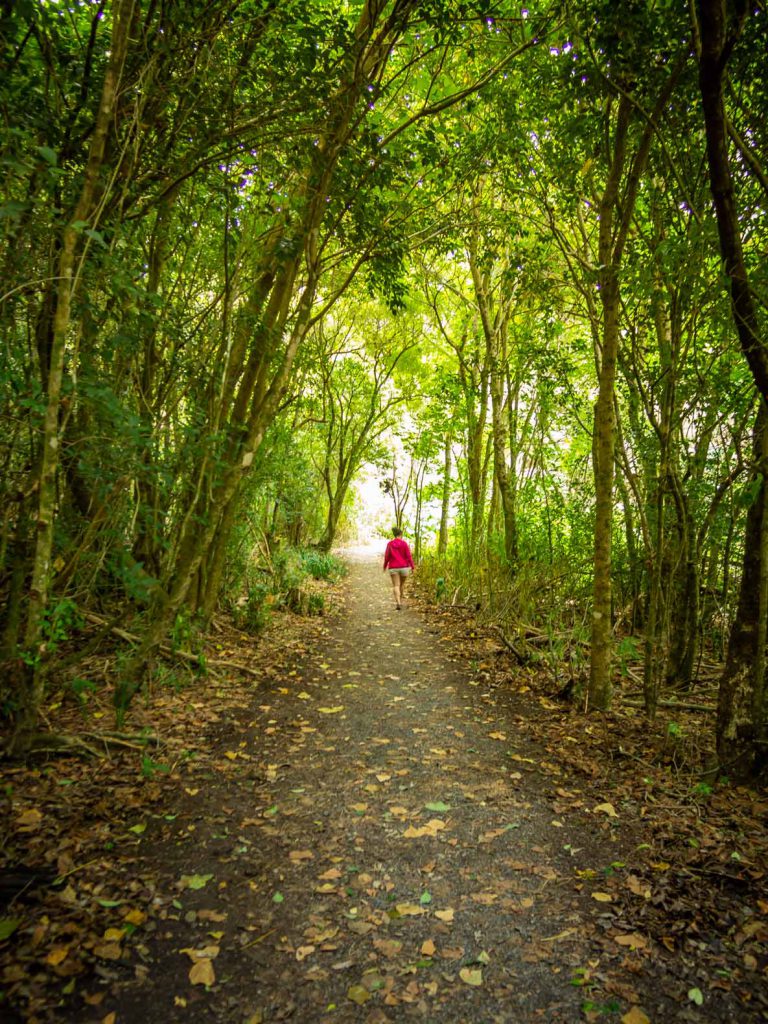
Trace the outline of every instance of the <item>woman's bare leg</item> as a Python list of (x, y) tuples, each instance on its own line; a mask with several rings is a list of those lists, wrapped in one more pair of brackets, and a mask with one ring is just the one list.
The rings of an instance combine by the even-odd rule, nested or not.
[(391, 579), (396, 606), (400, 607), (401, 595), (401, 576), (397, 573), (392, 573), (390, 577)]

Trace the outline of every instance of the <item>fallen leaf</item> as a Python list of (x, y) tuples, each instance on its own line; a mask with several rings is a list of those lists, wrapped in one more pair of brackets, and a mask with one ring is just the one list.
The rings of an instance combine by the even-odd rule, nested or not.
[(434, 956), (436, 949), (435, 944), (432, 939), (428, 939), (423, 942), (420, 950), (422, 955), (430, 957)]
[(146, 913), (136, 908), (132, 908), (124, 915), (124, 921), (136, 927), (140, 926), (145, 922), (147, 917)]
[(227, 914), (215, 910), (207, 909), (202, 909), (197, 912), (198, 918), (203, 921), (219, 923), (224, 922), (227, 918)]
[(620, 945), (629, 947), (632, 949), (644, 949), (648, 947), (648, 941), (644, 936), (637, 933), (621, 934), (614, 937), (614, 941)]
[(308, 850), (297, 850), (289, 852), (289, 858), (292, 862), (297, 863), (307, 860), (310, 860), (314, 858), (314, 854)]
[(607, 802), (595, 806), (593, 809), (593, 813), (603, 813), (612, 818), (618, 818), (618, 814), (612, 804)]
[(185, 947), (179, 950), (179, 952), (187, 955), (194, 963), (204, 959), (214, 959), (220, 953), (220, 947), (217, 945), (211, 945), (198, 949), (190, 947)]
[(392, 958), (396, 957), (402, 949), (403, 945), (402, 941), (393, 939), (373, 939), (373, 946), (387, 957)]
[(189, 980), (192, 985), (203, 985), (210, 988), (215, 982), (215, 972), (211, 959), (204, 958), (194, 963), (189, 972)]
[(359, 1005), (362, 1005), (370, 999), (371, 995), (366, 988), (361, 985), (352, 985), (347, 991), (347, 996), (350, 1000)]
[(182, 888), (187, 888), (193, 890), (200, 890), (214, 877), (213, 874), (206, 874), (204, 875), (197, 874), (193, 875), (182, 875), (179, 883)]
[(419, 827), (409, 826), (402, 835), (406, 838), (417, 838), (429, 836), (431, 837), (436, 836), (438, 832), (446, 828), (446, 823), (440, 819), (432, 819), (423, 826)]
[(425, 809), (432, 812), (444, 813), (450, 810), (450, 806), (442, 801), (434, 801), (424, 805)]
[(467, 984), (474, 987), (481, 986), (483, 982), (482, 970), (465, 967), (459, 971), (459, 977)]
[(508, 739), (505, 733), (499, 732), (492, 732), (488, 734), (490, 738), (501, 741)]
[(440, 920), (447, 923), (453, 923), (455, 911), (451, 908), (443, 910), (438, 910), (434, 912), (434, 916)]
[(339, 706), (327, 707), (321, 707), (317, 709), (320, 713), (327, 714), (336, 714), (341, 712), (344, 710), (344, 706), (340, 705)]
[(5, 918), (0, 919), (0, 941), (7, 939), (18, 927), (21, 923), (21, 919)]
[(629, 875), (626, 881), (627, 887), (636, 895), (641, 896), (646, 899), (651, 899), (651, 889), (645, 882), (635, 875)]
[(613, 902), (613, 897), (611, 894), (603, 892), (592, 892), (591, 897), (595, 900), (599, 902)]
[(404, 902), (395, 905), (395, 909), (400, 916), (416, 916), (426, 913), (425, 908), (419, 904)]
[(15, 820), (15, 824), (18, 831), (23, 832), (29, 832), (37, 830), (41, 825), (43, 816), (41, 811), (35, 808), (30, 808), (18, 816)]
[(621, 1018), (621, 1024), (651, 1024), (650, 1020), (646, 1014), (638, 1007), (634, 1006), (625, 1014)]
[(96, 945), (93, 949), (94, 955), (101, 959), (112, 961), (120, 960), (122, 956), (122, 947), (116, 942), (105, 942)]
[(50, 951), (46, 957), (46, 962), (51, 966), (57, 966), (65, 960), (69, 952), (69, 946), (57, 946), (50, 950)]

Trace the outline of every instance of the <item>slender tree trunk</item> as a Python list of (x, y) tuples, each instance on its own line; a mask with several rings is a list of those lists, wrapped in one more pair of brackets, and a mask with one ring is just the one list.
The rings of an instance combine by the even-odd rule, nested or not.
[[(730, 285), (731, 309), (741, 348), (753, 376), (760, 403), (754, 434), (756, 496), (748, 510), (740, 598), (730, 637), (726, 665), (720, 686), (716, 735), (719, 756), (724, 763), (738, 761), (739, 771), (752, 772), (764, 761), (765, 713), (765, 652), (768, 611), (768, 558), (766, 554), (768, 499), (766, 480), (768, 473), (768, 349), (760, 334), (756, 305), (751, 290), (743, 250), (729, 159), (727, 123), (723, 95), (723, 78), (730, 51), (742, 28), (735, 20), (732, 34), (729, 38), (728, 8), (724, 0), (700, 0), (700, 40), (699, 81), (705, 125), (710, 183), (716, 213), (721, 255)], [(750, 11), (745, 5), (741, 13), (747, 15)]]
[(767, 628), (768, 608), (768, 513), (768, 415), (761, 403), (755, 427), (754, 445), (757, 470), (754, 479), (757, 490), (747, 514), (741, 584), (736, 614), (730, 633), (726, 663), (719, 689), (716, 731), (717, 749), (721, 762), (739, 774), (749, 775), (764, 766), (766, 752), (763, 746), (766, 736), (765, 653), (768, 636)]
[[(642, 132), (628, 175), (624, 181), (627, 138), (633, 107), (632, 99), (624, 92), (619, 100), (609, 172), (599, 206), (598, 251), (602, 330), (598, 372), (598, 396), (595, 409), (593, 445), (595, 497), (594, 574), (589, 699), (591, 705), (600, 709), (609, 708), (612, 695), (612, 598), (611, 565), (615, 436), (616, 432), (614, 393), (619, 342), (620, 289), (619, 271), (641, 180), (647, 161), (655, 124), (667, 103), (683, 64), (678, 63), (666, 80), (659, 94), (655, 107)], [(614, 230), (614, 216), (620, 214)]]
[(450, 507), (452, 461), (452, 437), (450, 432), (445, 434), (441, 511), (438, 545), (438, 555), (441, 559), (446, 555), (448, 546), (448, 522)]
[(134, 0), (116, 0), (114, 5), (109, 62), (106, 69), (80, 196), (70, 220), (63, 231), (57, 269), (57, 289), (47, 364), (41, 367), (46, 384), (46, 407), (44, 416), (38, 481), (37, 530), (31, 575), (24, 643), (30, 661), (21, 692), (17, 696), (19, 710), (10, 744), (10, 754), (19, 755), (28, 749), (36, 726), (44, 692), (43, 660), (45, 655), (44, 618), (48, 601), (51, 576), (51, 558), (56, 510), (56, 480), (60, 455), (60, 413), (65, 357), (70, 329), (71, 306), (76, 284), (76, 266), (82, 237), (81, 228), (92, 216), (113, 113), (128, 48)]

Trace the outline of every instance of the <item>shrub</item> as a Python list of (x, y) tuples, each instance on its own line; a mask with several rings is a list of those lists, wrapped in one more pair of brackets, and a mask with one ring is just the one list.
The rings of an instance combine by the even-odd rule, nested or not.
[(307, 574), (316, 580), (327, 580), (333, 582), (343, 577), (346, 573), (346, 568), (343, 562), (336, 556), (313, 549), (306, 549), (301, 552), (302, 565)]

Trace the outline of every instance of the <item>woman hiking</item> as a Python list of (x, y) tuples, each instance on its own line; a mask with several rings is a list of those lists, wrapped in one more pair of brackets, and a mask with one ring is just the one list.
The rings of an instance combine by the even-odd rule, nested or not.
[(409, 545), (402, 537), (402, 531), (398, 526), (392, 529), (393, 539), (388, 542), (384, 556), (383, 571), (389, 571), (395, 601), (396, 611), (401, 609), (403, 599), (405, 582), (407, 578), (414, 570), (414, 564)]

